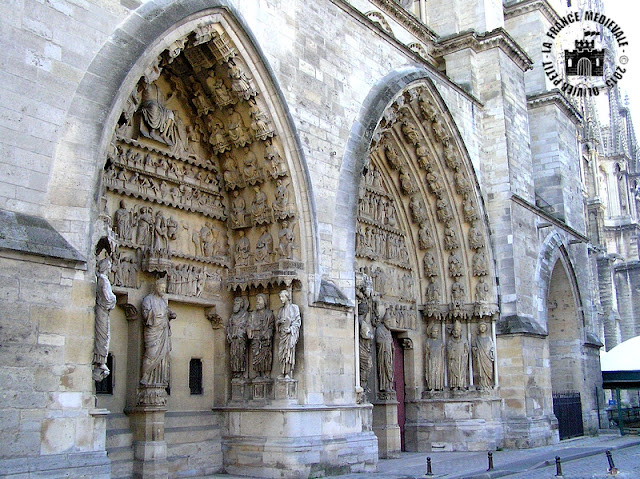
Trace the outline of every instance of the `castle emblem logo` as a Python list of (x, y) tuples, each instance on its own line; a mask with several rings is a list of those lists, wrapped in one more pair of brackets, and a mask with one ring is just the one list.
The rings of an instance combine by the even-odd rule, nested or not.
[[(628, 47), (628, 42), (623, 30), (616, 22), (602, 14), (590, 11), (573, 12), (559, 19), (546, 33), (542, 48), (543, 60), (542, 65), (548, 79), (565, 94), (575, 96), (597, 96), (604, 89), (612, 88), (623, 78), (628, 60), (625, 52)], [(615, 42), (617, 44), (618, 56), (604, 46)]]

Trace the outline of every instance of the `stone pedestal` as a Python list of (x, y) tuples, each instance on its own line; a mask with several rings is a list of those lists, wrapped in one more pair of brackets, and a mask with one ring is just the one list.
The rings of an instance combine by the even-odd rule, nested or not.
[(400, 428), (398, 424), (398, 404), (395, 398), (395, 393), (392, 394), (386, 393), (384, 399), (379, 399), (373, 406), (373, 431), (378, 439), (378, 450), (380, 458), (393, 458), (399, 456), (401, 449), (401, 443)]
[(244, 378), (233, 378), (231, 382), (231, 401), (245, 401), (249, 398), (249, 394), (248, 381)]
[(276, 401), (283, 401), (289, 403), (293, 403), (297, 402), (297, 380), (292, 379), (288, 378), (277, 378), (275, 382), (275, 397)]
[(256, 378), (251, 381), (251, 399), (255, 401), (263, 401), (272, 400), (274, 397), (274, 384), (273, 379), (269, 378)]
[(501, 416), (501, 400), (496, 391), (447, 391), (425, 392), (422, 399), (407, 402), (407, 420), (405, 424), (405, 443), (408, 451), (428, 452), (434, 450), (459, 451), (479, 451), (494, 450), (504, 446), (504, 434)]
[(125, 411), (130, 419), (130, 423), (133, 434), (134, 454), (133, 477), (137, 479), (168, 479), (167, 445), (164, 432), (165, 428), (166, 392), (162, 387), (141, 387), (138, 391), (138, 404), (135, 408)]

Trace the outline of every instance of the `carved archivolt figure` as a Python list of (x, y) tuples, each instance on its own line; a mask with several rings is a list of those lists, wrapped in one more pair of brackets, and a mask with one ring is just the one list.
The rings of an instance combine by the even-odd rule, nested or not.
[(229, 76), (232, 81), (232, 89), (238, 96), (240, 98), (247, 100), (257, 95), (257, 91), (253, 86), (251, 80), (252, 80), (239, 66), (235, 64), (234, 60), (229, 60), (228, 64), (229, 70)]
[(279, 219), (283, 219), (287, 216), (289, 207), (289, 193), (286, 184), (280, 179), (278, 179), (275, 194), (275, 198), (272, 204), (272, 208), (274, 213), (274, 216)]
[(427, 217), (426, 211), (423, 203), (418, 195), (414, 195), (411, 199), (410, 208), (413, 220), (417, 223), (422, 223), (426, 221)]
[(489, 285), (485, 281), (482, 276), (479, 281), (476, 285), (476, 302), (485, 302), (489, 300)]
[(449, 387), (452, 389), (462, 389), (467, 387), (468, 354), (469, 354), (468, 344), (461, 337), (462, 329), (460, 322), (456, 321), (451, 331), (447, 346), (447, 354), (449, 378)]
[(268, 377), (271, 372), (273, 360), (273, 350), (272, 343), (274, 331), (275, 320), (274, 313), (267, 306), (267, 296), (264, 294), (258, 294), (256, 298), (256, 309), (250, 315), (248, 334), (248, 338), (251, 342), (252, 365), (257, 377), (264, 378)]
[(419, 248), (424, 250), (433, 247), (434, 243), (433, 244), (433, 239), (429, 230), (427, 223), (422, 223), (418, 232), (418, 242)]
[(255, 98), (252, 98), (249, 102), (249, 112), (252, 119), (250, 127), (253, 131), (256, 138), (263, 140), (269, 137), (273, 136), (274, 132), (267, 115), (257, 104)]
[(456, 232), (454, 228), (448, 225), (445, 229), (444, 234), (444, 248), (447, 250), (451, 250), (459, 248), (459, 244)]
[(478, 333), (475, 339), (474, 345), (472, 349), (475, 360), (478, 380), (478, 385), (480, 389), (491, 389), (493, 386), (493, 366), (495, 359), (495, 351), (492, 338), (488, 334), (488, 325), (484, 322), (480, 322), (478, 326)]
[(95, 332), (93, 362), (93, 380), (100, 381), (107, 377), (111, 373), (106, 364), (109, 349), (110, 335), (110, 313), (114, 308), (116, 304), (116, 297), (113, 292), (107, 275), (111, 270), (112, 264), (109, 258), (105, 258), (98, 262), (97, 269), (96, 303), (95, 306)]
[(290, 379), (295, 367), (295, 349), (299, 336), (299, 332), (301, 325), (301, 317), (298, 305), (292, 303), (291, 296), (288, 290), (282, 290), (279, 295), (282, 306), (278, 311), (276, 324), (279, 336), (278, 343), (278, 353), (281, 366), (281, 378)]
[(227, 105), (234, 103), (234, 100), (224, 82), (221, 78), (217, 78), (212, 74), (209, 78), (211, 79), (213, 84), (213, 88), (211, 88), (214, 100), (214, 101), (219, 108), (221, 108)]
[(455, 306), (460, 306), (464, 301), (466, 292), (463, 284), (457, 277), (452, 286), (452, 301)]
[(230, 153), (226, 153), (223, 160), (222, 165), (224, 171), (223, 176), (225, 183), (226, 189), (233, 189), (237, 187), (240, 181), (239, 174), (236, 163), (235, 159)]
[(287, 221), (283, 221), (281, 229), (278, 235), (279, 244), (278, 247), (278, 251), (281, 258), (291, 259), (293, 255), (295, 236)]
[(273, 178), (277, 178), (286, 175), (286, 169), (282, 158), (279, 152), (277, 146), (273, 142), (272, 138), (267, 138), (265, 142), (265, 158), (271, 162), (270, 173)]
[(393, 340), (389, 325), (391, 319), (388, 311), (381, 311), (378, 316), (383, 318), (377, 325), (375, 334), (377, 358), (377, 368), (379, 388), (380, 392), (389, 391), (394, 391), (393, 382)]
[(232, 227), (242, 227), (245, 223), (246, 203), (243, 196), (240, 195), (238, 190), (233, 190), (233, 199), (231, 205), (231, 212), (230, 216)]
[(227, 341), (230, 346), (230, 365), (233, 378), (242, 378), (246, 369), (247, 355), (247, 342), (248, 340), (247, 331), (249, 324), (249, 315), (248, 310), (249, 302), (247, 298), (239, 297), (235, 297), (233, 305), (232, 314), (228, 320), (227, 329)]
[(417, 129), (414, 125), (409, 119), (408, 117), (403, 117), (401, 129), (405, 137), (411, 144), (416, 145), (419, 143), (419, 135)]
[(433, 278), (427, 287), (425, 294), (425, 298), (427, 303), (436, 304), (440, 302), (440, 293), (439, 286)]
[(165, 297), (167, 284), (166, 277), (157, 277), (154, 292), (143, 299), (142, 306), (142, 315), (144, 322), (144, 353), (143, 357), (140, 384), (144, 386), (161, 387), (167, 387), (170, 379), (169, 374), (171, 343), (170, 320), (175, 319), (176, 315), (169, 308)]
[(244, 123), (240, 114), (233, 107), (229, 107), (228, 111), (227, 124), (228, 134), (235, 147), (244, 147), (249, 141), (245, 131)]
[(124, 200), (121, 200), (119, 210), (118, 208), (114, 214), (114, 227), (116, 233), (122, 240), (127, 241), (131, 241), (132, 237), (132, 232), (131, 228), (132, 224), (131, 217), (131, 213), (126, 207)]
[(215, 152), (222, 153), (229, 149), (227, 140), (225, 136), (223, 124), (219, 119), (212, 115), (209, 115), (209, 129), (210, 131), (209, 142), (212, 146)]
[(436, 261), (435, 257), (431, 252), (426, 252), (423, 260), (424, 272), (425, 277), (432, 277), (438, 275), (438, 270)]
[(250, 244), (249, 239), (245, 237), (244, 231), (240, 230), (239, 233), (239, 238), (236, 243), (235, 248), (235, 266), (244, 266), (248, 265), (250, 252)]
[(261, 230), (261, 234), (257, 241), (256, 246), (255, 252), (254, 256), (256, 263), (261, 263), (268, 262), (271, 258), (273, 252), (274, 244), (272, 235), (269, 232), (266, 226), (263, 226)]
[(478, 217), (477, 211), (474, 203), (470, 196), (466, 194), (463, 201), (463, 214), (465, 221), (475, 221)]
[(487, 264), (486, 255), (483, 250), (478, 250), (474, 255), (472, 260), (473, 276), (483, 276), (488, 274), (488, 268)]
[(474, 249), (478, 249), (484, 247), (484, 238), (481, 231), (479, 227), (474, 223), (469, 231), (469, 244), (470, 248)]
[(259, 186), (255, 186), (254, 189), (255, 194), (251, 206), (251, 213), (252, 219), (254, 224), (259, 224), (264, 223), (269, 221), (269, 216), (271, 216), (267, 214), (267, 195), (261, 190)]
[(249, 183), (253, 185), (258, 181), (260, 176), (257, 164), (257, 159), (255, 155), (252, 151), (245, 147), (244, 152), (243, 169), (243, 173), (245, 180)]
[(433, 323), (430, 333), (425, 343), (425, 351), (426, 379), (427, 389), (433, 391), (444, 390), (444, 372), (445, 350), (445, 346), (440, 334), (440, 329), (437, 323)]
[(463, 275), (463, 266), (459, 256), (453, 251), (450, 256), (448, 261), (449, 267), (449, 275), (452, 277), (459, 277)]

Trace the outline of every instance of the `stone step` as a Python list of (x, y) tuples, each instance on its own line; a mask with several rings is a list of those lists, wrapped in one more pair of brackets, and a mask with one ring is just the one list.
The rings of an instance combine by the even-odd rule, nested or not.
[(108, 456), (111, 462), (111, 479), (123, 479), (132, 477), (133, 471), (133, 463), (134, 455), (132, 447), (115, 447), (108, 450)]

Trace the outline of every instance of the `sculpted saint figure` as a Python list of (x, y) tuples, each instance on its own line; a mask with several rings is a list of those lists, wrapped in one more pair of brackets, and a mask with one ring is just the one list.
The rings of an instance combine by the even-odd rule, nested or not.
[(235, 297), (233, 305), (232, 314), (229, 319), (227, 326), (227, 341), (230, 346), (230, 365), (233, 378), (242, 378), (246, 369), (247, 357), (247, 329), (249, 325), (249, 317), (248, 308), (249, 302), (247, 298), (239, 297)]
[(246, 204), (244, 197), (240, 195), (238, 190), (233, 190), (233, 198), (231, 206), (231, 212), (230, 219), (231, 217), (232, 226), (239, 227), (244, 226), (245, 222)]
[(256, 298), (256, 309), (250, 315), (250, 326), (247, 332), (248, 338), (251, 342), (252, 364), (257, 377), (264, 378), (269, 377), (272, 368), (273, 356), (273, 352), (272, 343), (274, 331), (275, 318), (273, 313), (267, 306), (267, 296), (264, 294), (258, 294)]
[(293, 255), (294, 242), (295, 238), (294, 234), (292, 230), (289, 226), (287, 221), (283, 221), (281, 230), (278, 234), (279, 243), (278, 248), (279, 253), (281, 258), (291, 259)]
[(153, 252), (162, 255), (169, 255), (169, 247), (168, 230), (166, 221), (162, 213), (162, 211), (158, 211), (156, 215), (154, 230), (152, 249)]
[(166, 276), (157, 277), (154, 292), (143, 299), (142, 306), (142, 315), (144, 322), (144, 353), (143, 357), (140, 384), (144, 386), (167, 387), (169, 383), (169, 374), (171, 343), (170, 321), (176, 318), (175, 313), (169, 309), (165, 296), (167, 287)]
[(126, 207), (124, 200), (121, 200), (119, 209), (114, 213), (114, 219), (115, 231), (122, 240), (127, 241), (131, 241), (131, 213)]
[(155, 84), (147, 83), (144, 87), (142, 94), (142, 101), (140, 107), (140, 111), (142, 115), (141, 129), (141, 133), (145, 136), (172, 146), (176, 143), (177, 137), (176, 128), (175, 124), (176, 120), (174, 111), (170, 110), (165, 106), (166, 102), (162, 93)]
[(151, 209), (148, 207), (142, 207), (138, 218), (136, 240), (138, 245), (143, 246), (150, 245), (151, 241), (152, 225), (154, 222), (153, 217), (151, 213)]
[(290, 379), (295, 367), (295, 350), (298, 339), (301, 322), (299, 307), (291, 302), (291, 296), (288, 290), (282, 290), (279, 295), (282, 306), (277, 314), (276, 325), (279, 337), (278, 342), (278, 353), (281, 366), (281, 378)]
[(478, 326), (478, 333), (475, 339), (474, 345), (472, 349), (476, 365), (476, 369), (478, 377), (478, 385), (480, 389), (489, 389), (493, 387), (493, 366), (495, 359), (495, 351), (492, 338), (488, 334), (488, 325), (484, 322), (480, 322)]
[(444, 390), (444, 372), (445, 346), (440, 336), (440, 329), (438, 324), (434, 323), (431, 329), (430, 334), (425, 343), (425, 350), (426, 378), (427, 389), (433, 391)]
[(256, 185), (254, 188), (255, 195), (251, 205), (251, 214), (254, 224), (260, 224), (268, 221), (269, 217), (266, 216), (267, 210), (267, 196), (265, 192), (260, 189), (260, 187)]
[(273, 252), (273, 237), (268, 231), (266, 226), (263, 226), (261, 230), (262, 231), (261, 235), (258, 239), (256, 245), (255, 255), (254, 255), (256, 263), (262, 263), (266, 262), (270, 259)]
[(391, 332), (389, 328), (390, 316), (389, 311), (384, 311), (384, 306), (380, 306), (379, 316), (383, 319), (377, 325), (375, 334), (377, 358), (377, 368), (379, 388), (380, 391), (394, 391), (393, 382), (393, 340)]
[(100, 381), (107, 377), (111, 373), (106, 364), (109, 347), (110, 335), (110, 322), (109, 315), (116, 305), (116, 297), (113, 292), (107, 275), (111, 271), (112, 264), (108, 257), (100, 261), (97, 266), (97, 279), (95, 313), (95, 324), (94, 328), (95, 332), (93, 362), (93, 380)]
[(468, 344), (463, 340), (461, 335), (462, 329), (460, 322), (456, 321), (451, 331), (449, 340), (447, 344), (447, 353), (449, 376), (449, 387), (452, 389), (464, 389), (467, 385), (468, 355)]
[(244, 266), (248, 265), (250, 252), (250, 243), (248, 238), (244, 235), (244, 231), (241, 230), (239, 233), (239, 238), (235, 246), (235, 266)]
[(227, 124), (228, 134), (230, 139), (237, 148), (244, 146), (249, 142), (249, 140), (245, 132), (244, 123), (240, 114), (232, 107), (228, 108)]
[(278, 179), (276, 183), (277, 185), (275, 193), (275, 198), (272, 204), (273, 211), (276, 218), (285, 218), (287, 214), (288, 207), (289, 201), (289, 194), (286, 186), (281, 179)]
[(374, 336), (371, 324), (370, 315), (370, 299), (372, 292), (372, 282), (370, 277), (364, 275), (362, 284), (357, 288), (356, 292), (358, 299), (359, 346), (359, 363), (360, 385), (366, 392), (369, 375), (372, 367), (371, 347)]

